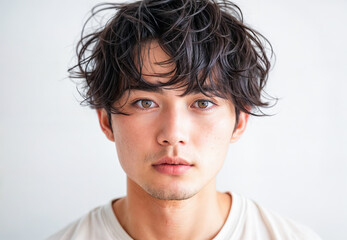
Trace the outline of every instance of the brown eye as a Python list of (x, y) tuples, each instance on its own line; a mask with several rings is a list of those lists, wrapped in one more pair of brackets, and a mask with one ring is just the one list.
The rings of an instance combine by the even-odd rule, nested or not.
[(206, 99), (198, 99), (200, 100), (196, 100), (193, 105), (194, 108), (204, 111), (210, 110), (215, 107), (216, 104), (210, 100)]
[(144, 108), (148, 108), (152, 106), (151, 105), (154, 103), (152, 101), (148, 100), (141, 100), (140, 102), (142, 107)]
[(141, 109), (150, 109), (157, 106), (155, 102), (151, 100), (147, 99), (140, 99), (133, 103), (133, 105), (134, 105)]
[(197, 103), (198, 107), (204, 109), (208, 107), (210, 103), (209, 101), (205, 100), (198, 100)]

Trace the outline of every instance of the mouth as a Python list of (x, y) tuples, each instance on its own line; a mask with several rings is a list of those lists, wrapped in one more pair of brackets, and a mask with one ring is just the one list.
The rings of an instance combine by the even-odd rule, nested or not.
[(184, 174), (191, 169), (194, 165), (185, 160), (181, 158), (164, 157), (152, 165), (156, 171), (157, 170), (160, 173), (170, 175), (180, 175)]

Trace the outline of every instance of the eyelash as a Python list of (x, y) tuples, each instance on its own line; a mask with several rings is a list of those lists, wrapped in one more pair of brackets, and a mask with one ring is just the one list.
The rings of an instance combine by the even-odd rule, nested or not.
[(205, 107), (207, 108), (201, 108), (197, 106), (195, 107), (198, 109), (204, 111), (210, 111), (215, 105), (216, 107), (216, 103), (213, 102), (213, 101), (206, 99), (199, 99), (195, 101), (194, 101), (193, 105), (197, 105), (200, 102), (207, 102), (207, 103), (212, 105)]
[[(197, 105), (200, 102), (206, 102), (211, 105), (205, 108), (201, 108), (197, 106), (193, 107), (203, 111), (210, 111), (213, 107), (217, 105), (217, 104), (210, 100), (206, 99), (199, 99), (195, 101), (194, 101), (193, 105)], [(153, 104), (157, 105), (153, 100), (147, 99), (137, 99), (139, 100), (135, 100), (131, 105), (136, 107), (141, 110), (145, 111), (151, 109), (155, 108), (154, 107), (150, 107), (146, 108), (140, 106), (139, 104), (143, 101), (148, 101), (152, 103)]]
[(154, 104), (156, 103), (152, 100), (148, 99), (140, 99), (136, 100), (131, 104), (141, 110), (146, 110), (154, 108), (152, 107), (146, 108), (139, 106), (139, 103), (141, 103), (141, 101), (148, 101), (153, 103)]

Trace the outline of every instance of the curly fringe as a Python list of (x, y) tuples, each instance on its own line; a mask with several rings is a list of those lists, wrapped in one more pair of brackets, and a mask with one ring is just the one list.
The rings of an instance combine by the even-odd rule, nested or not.
[[(265, 94), (264, 89), (267, 81), (270, 68), (270, 60), (273, 55), (273, 50), (269, 41), (262, 35), (244, 24), (242, 12), (238, 6), (226, 0), (222, 1), (204, 0), (144, 0), (128, 4), (106, 3), (100, 4), (94, 7), (90, 16), (83, 27), (81, 38), (76, 48), (78, 60), (76, 65), (69, 69), (70, 77), (83, 80), (82, 91), (79, 91), (83, 98), (82, 104), (88, 105), (96, 109), (105, 108), (108, 113), (125, 114), (113, 105), (126, 92), (134, 88), (145, 88), (168, 87), (185, 89), (183, 96), (197, 90), (206, 95), (210, 94), (229, 99), (233, 102), (238, 117), (240, 111), (257, 116), (267, 115), (260, 110), (271, 105), (262, 99), (273, 100), (271, 96)], [(162, 49), (167, 53), (170, 59), (159, 64), (176, 66), (172, 71), (155, 75), (159, 77), (171, 76), (167, 83), (150, 84), (144, 80), (141, 71), (142, 60), (141, 53), (145, 43), (153, 40), (157, 41)], [(113, 16), (105, 26), (94, 32), (85, 34), (87, 24), (96, 16), (105, 10), (114, 12)], [(266, 50), (271, 54), (269, 59)], [(209, 88), (208, 94), (204, 89)]]

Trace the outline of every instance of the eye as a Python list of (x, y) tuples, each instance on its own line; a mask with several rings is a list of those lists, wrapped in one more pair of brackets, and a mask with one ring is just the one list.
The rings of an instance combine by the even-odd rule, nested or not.
[(207, 110), (211, 108), (215, 105), (216, 105), (215, 103), (209, 100), (203, 99), (199, 100), (198, 100), (194, 102), (193, 106), (196, 108), (204, 110)]
[(138, 107), (142, 109), (148, 109), (158, 106), (154, 101), (147, 99), (141, 99), (136, 101), (132, 104)]

